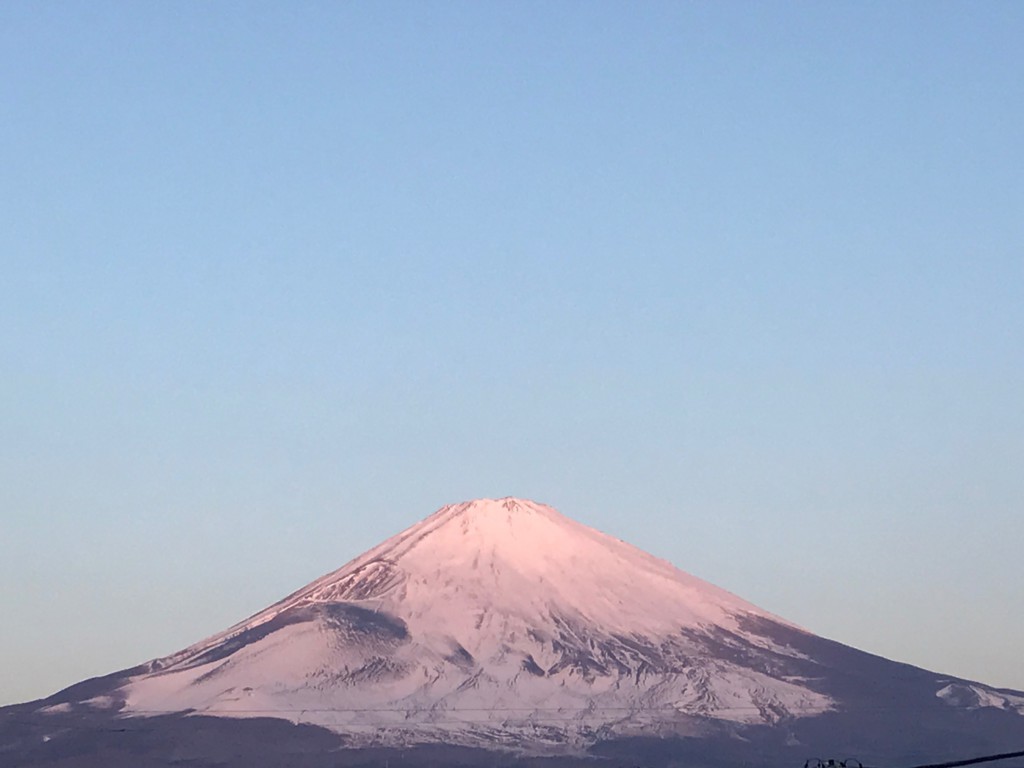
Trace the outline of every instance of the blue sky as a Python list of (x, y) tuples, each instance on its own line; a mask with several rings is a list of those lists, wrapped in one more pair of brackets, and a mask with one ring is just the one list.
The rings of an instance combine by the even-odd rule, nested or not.
[(819, 633), (880, 654), (988, 683), (1023, 688), (1024, 594), (1019, 568), (1024, 512), (1024, 7), (1018, 3), (363, 3), (67, 3), (0, 5), (0, 365), (0, 608), (0, 704), (42, 696), (73, 682), (176, 650), (255, 611), (447, 503), (514, 494), (547, 502)]

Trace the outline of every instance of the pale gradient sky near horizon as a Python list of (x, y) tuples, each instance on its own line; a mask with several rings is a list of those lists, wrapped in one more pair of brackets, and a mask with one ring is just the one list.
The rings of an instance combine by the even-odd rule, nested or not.
[(1024, 690), (1024, 470), (1024, 3), (158, 3), (56, 2), (0, 4), (0, 612), (0, 705), (47, 695), (68, 684), (177, 650), (250, 614), (450, 502), (511, 494), (542, 501), (825, 636), (904, 662)]

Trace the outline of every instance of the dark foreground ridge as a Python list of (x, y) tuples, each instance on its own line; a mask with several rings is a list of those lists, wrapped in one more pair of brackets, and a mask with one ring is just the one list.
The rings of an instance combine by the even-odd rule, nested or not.
[[(22, 705), (5, 708), (0, 715), (0, 764), (6, 768), (322, 768), (606, 768), (737, 768), (802, 768), (809, 754), (850, 756), (874, 768), (901, 768), (916, 762), (904, 754), (898, 762), (884, 757), (886, 744), (865, 744), (844, 729), (839, 716), (828, 715), (799, 724), (794, 730), (762, 727), (747, 730), (743, 735), (721, 733), (722, 738), (632, 738), (599, 742), (584, 756), (523, 757), (507, 752), (443, 745), (424, 745), (405, 748), (347, 748), (345, 737), (320, 727), (273, 718), (239, 719), (180, 715), (122, 719), (96, 711), (39, 715)], [(962, 756), (963, 741), (941, 732), (932, 732), (932, 749), (922, 750), (918, 762), (926, 755)], [(974, 743), (989, 743), (983, 727)], [(1017, 728), (1018, 745), (1024, 740)], [(867, 751), (851, 751), (858, 745)]]

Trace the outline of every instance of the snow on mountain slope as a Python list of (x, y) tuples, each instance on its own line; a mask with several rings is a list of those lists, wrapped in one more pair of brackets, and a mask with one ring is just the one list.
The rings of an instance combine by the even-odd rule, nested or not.
[(386, 609), (424, 631), (457, 627), (476, 642), (494, 642), (506, 633), (487, 625), (495, 616), (516, 616), (534, 626), (550, 621), (552, 605), (612, 632), (663, 631), (709, 623), (735, 627), (737, 613), (761, 616), (782, 623), (786, 622), (727, 592), (690, 575), (626, 543), (578, 523), (545, 506), (516, 499), (474, 501), (446, 507), (338, 569), (209, 641), (215, 643), (240, 630), (252, 628), (295, 606), (342, 602)]
[(126, 713), (192, 711), (238, 717), (272, 715), (316, 723), (385, 743), (436, 739), (470, 744), (526, 729), (556, 741), (588, 740), (597, 730), (623, 735), (661, 729), (680, 734), (694, 728), (695, 717), (762, 724), (824, 712), (834, 706), (831, 698), (806, 686), (800, 676), (779, 673), (804, 654), (748, 627), (760, 623), (804, 635), (800, 629), (627, 544), (575, 522), (541, 504), (510, 498), (449, 506), (265, 610), (219, 634), (171, 656), (154, 661), (120, 687)]

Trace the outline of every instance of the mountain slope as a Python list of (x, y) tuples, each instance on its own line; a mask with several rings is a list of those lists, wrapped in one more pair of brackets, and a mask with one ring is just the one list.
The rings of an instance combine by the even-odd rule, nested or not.
[(575, 522), (542, 505), (512, 498), (451, 505), (252, 617), (179, 653), (64, 691), (32, 708), (35, 717), (104, 711), (121, 719), (147, 717), (153, 723), (182, 713), (239, 719), (272, 717), (324, 728), (342, 737), (346, 748), (440, 744), (531, 753), (581, 754), (647, 739), (695, 739), (707, 755), (738, 740), (778, 752), (809, 747), (821, 740), (890, 749), (886, 754), (922, 754), (940, 744), (1002, 745), (1010, 733), (1024, 732), (1024, 695), (945, 677), (876, 657), (815, 636), (627, 544)]

